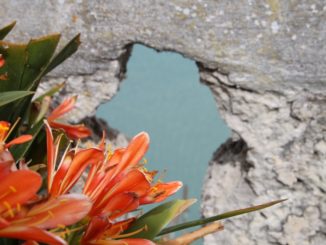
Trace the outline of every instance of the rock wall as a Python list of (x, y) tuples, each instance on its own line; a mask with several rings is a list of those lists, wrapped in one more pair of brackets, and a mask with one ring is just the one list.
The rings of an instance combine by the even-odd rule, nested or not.
[[(323, 0), (292, 0), (288, 1), (272, 0), (170, 0), (152, 0), (44, 1), (38, 0), (22, 1), (14, 0), (10, 1), (0, 0), (0, 23), (5, 24), (18, 19), (18, 26), (13, 34), (14, 40), (25, 40), (29, 37), (54, 32), (62, 32), (66, 40), (81, 31), (83, 43), (77, 55), (51, 74), (50, 82), (67, 80), (66, 93), (79, 93), (78, 111), (73, 119), (77, 121), (94, 114), (97, 106), (111, 99), (117, 91), (126, 71), (125, 67), (133, 44), (140, 43), (161, 51), (167, 50), (177, 52), (197, 62), (202, 82), (210, 87), (220, 113), (233, 132), (233, 136), (215, 153), (210, 164), (203, 192), (203, 215), (208, 216), (220, 212), (278, 198), (289, 198), (286, 203), (262, 212), (227, 221), (225, 231), (205, 238), (205, 244), (323, 244), (326, 239), (326, 121), (326, 30), (324, 26), (326, 19), (326, 6)], [(45, 88), (50, 83), (42, 83)]]

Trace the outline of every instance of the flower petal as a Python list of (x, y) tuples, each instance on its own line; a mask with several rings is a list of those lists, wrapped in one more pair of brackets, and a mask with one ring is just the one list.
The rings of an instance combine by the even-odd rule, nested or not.
[(96, 216), (92, 217), (83, 236), (81, 243), (82, 244), (87, 244), (87, 241), (90, 241), (98, 239), (102, 236), (105, 231), (109, 229), (112, 225), (109, 221), (108, 218), (100, 216)]
[(112, 189), (112, 195), (118, 193), (127, 192), (131, 192), (135, 194), (139, 197), (145, 195), (150, 188), (150, 184), (148, 180), (143, 172), (137, 169), (131, 171), (125, 175), (121, 176), (121, 178), (117, 178), (117, 181), (115, 185)]
[(72, 110), (76, 102), (77, 97), (75, 96), (68, 98), (63, 101), (58, 107), (56, 107), (48, 117), (47, 119), (49, 122), (54, 120), (62, 116), (71, 110)]
[(12, 172), (4, 177), (1, 181), (0, 190), (0, 203), (6, 203), (6, 205), (0, 205), (0, 213), (6, 210), (10, 211), (10, 207), (22, 204), (34, 197), (36, 193), (39, 189), (41, 185), (42, 181), (42, 177), (37, 173), (33, 171), (27, 170), (20, 170), (18, 171)]
[(72, 125), (60, 123), (52, 121), (49, 121), (49, 125), (50, 124), (52, 128), (61, 129), (65, 132), (68, 137), (72, 139), (79, 139), (83, 138), (88, 137), (92, 134), (92, 131), (88, 128), (82, 124), (76, 125)]
[(0, 218), (0, 229), (1, 229), (10, 225), (10, 223), (6, 220), (1, 217)]
[(101, 210), (102, 214), (108, 215), (111, 220), (113, 220), (128, 212), (132, 211), (138, 208), (139, 207), (139, 203), (138, 198), (135, 194), (131, 193), (121, 193), (119, 194), (114, 196), (109, 200), (108, 201), (106, 206)]
[(87, 196), (79, 194), (70, 194), (68, 195), (63, 195), (43, 203), (35, 206), (31, 208), (25, 217), (19, 220), (12, 222), (16, 225), (32, 226), (36, 226), (44, 229), (55, 228), (59, 225), (65, 225), (65, 226), (73, 224), (79, 221), (87, 215), (92, 206), (91, 202)]
[(33, 240), (44, 243), (52, 245), (63, 245), (67, 244), (63, 239), (51, 233), (36, 227), (16, 226), (10, 226), (4, 229), (0, 229), (0, 237), (14, 238), (18, 239), (29, 240)]
[(163, 183), (158, 183), (151, 188), (150, 190), (144, 197), (140, 198), (140, 204), (148, 204), (155, 203), (163, 201), (167, 198), (172, 195), (179, 190), (182, 186), (182, 182), (178, 181), (171, 181), (173, 182)]
[(149, 136), (146, 132), (142, 132), (137, 135), (131, 140), (122, 157), (117, 167), (114, 172), (114, 176), (113, 177), (117, 175), (125, 169), (128, 168), (135, 166), (143, 157), (147, 151), (149, 147), (149, 143), (150, 141)]
[(113, 154), (108, 161), (104, 164), (104, 169), (98, 169), (97, 166), (94, 168), (92, 167), (88, 175), (87, 180), (84, 187), (83, 193), (84, 193), (90, 196), (95, 199), (99, 194), (108, 185), (112, 179), (114, 170), (113, 168), (117, 167), (125, 151), (124, 147), (119, 149), (115, 150)]
[(91, 244), (106, 245), (156, 245), (155, 243), (149, 240), (145, 239), (134, 238), (130, 238), (128, 239), (110, 240), (101, 240), (97, 242)]
[(138, 197), (140, 197), (144, 195), (148, 192), (150, 188), (150, 184), (147, 179), (143, 172), (136, 169), (131, 171), (125, 175), (119, 176), (115, 182), (115, 185), (113, 186), (110, 185), (103, 189), (103, 190), (96, 200), (91, 213), (92, 214), (96, 213), (107, 205), (108, 201), (112, 200), (113, 196), (118, 194), (127, 192), (132, 193)]
[(56, 196), (67, 193), (64, 191), (66, 190), (61, 190), (62, 184), (62, 182), (68, 171), (72, 162), (73, 158), (75, 153), (73, 151), (69, 151), (63, 155), (60, 163), (59, 164), (58, 169), (55, 173), (53, 178), (53, 182), (50, 191), (49, 189), (49, 193), (52, 195), (50, 196)]
[(48, 191), (49, 193), (52, 186), (55, 164), (56, 158), (54, 140), (51, 128), (46, 120), (44, 120), (44, 122), (46, 133), (47, 154), (47, 177), (48, 187)]
[[(139, 239), (135, 238), (133, 239), (131, 238), (127, 239), (129, 238), (125, 239), (117, 240), (121, 242), (120, 244), (135, 245), (156, 245), (155, 243), (149, 240), (145, 239)], [(120, 243), (115, 243), (118, 244)]]
[(32, 140), (33, 136), (31, 135), (22, 135), (14, 139), (5, 145), (6, 148), (8, 148), (12, 146), (12, 145), (21, 144), (26, 142)]
[(91, 148), (87, 149), (81, 150), (74, 155), (69, 167), (66, 171), (64, 177), (61, 173), (61, 169), (58, 170), (57, 175), (54, 180), (55, 184), (60, 184), (60, 190), (57, 192), (52, 192), (51, 190), (51, 194), (57, 195), (67, 193), (73, 186), (78, 180), (83, 172), (89, 164), (90, 165), (95, 164), (102, 160), (104, 156), (102, 150), (95, 148)]
[(119, 222), (117, 222), (113, 224), (105, 231), (105, 235), (106, 237), (110, 237), (117, 236), (122, 233), (129, 228), (132, 223), (133, 222), (137, 219), (133, 217)]

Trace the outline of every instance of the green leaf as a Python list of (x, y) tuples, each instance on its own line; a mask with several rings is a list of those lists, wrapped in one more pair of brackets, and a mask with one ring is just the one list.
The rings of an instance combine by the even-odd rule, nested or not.
[(30, 134), (33, 136), (32, 140), (29, 141), (23, 144), (13, 146), (10, 150), (14, 157), (16, 161), (17, 161), (23, 158), (27, 153), (30, 149), (33, 143), (37, 137), (41, 130), (43, 126), (43, 121), (39, 121), (39, 122), (26, 132), (26, 134)]
[(19, 90), (31, 90), (30, 87), (36, 82), (34, 82), (44, 70), (47, 66), (55, 50), (61, 35), (55, 34), (57, 35), (51, 35), (36, 39), (31, 40), (28, 44), (15, 44), (8, 42), (0, 41), (0, 52), (5, 60), (5, 65), (0, 68), (0, 83), (1, 81), (0, 91)]
[(34, 39), (30, 40), (30, 41), (26, 47), (26, 53), (27, 59), (25, 65), (24, 73), (21, 79), (21, 87), (26, 89), (30, 87), (43, 71), (48, 65), (54, 53), (60, 39), (60, 34), (55, 34), (53, 35), (49, 35), (42, 38)]
[(0, 95), (0, 106), (2, 106), (17, 100), (29, 95), (33, 94), (35, 92), (31, 91), (11, 91), (7, 92), (1, 92)]
[(47, 91), (35, 99), (34, 101), (38, 101), (41, 102), (44, 98), (48, 96), (52, 97), (54, 94), (58, 92), (65, 86), (65, 82), (63, 82), (55, 85)]
[(0, 41), (0, 52), (5, 60), (5, 65), (0, 68), (0, 78), (1, 76), (0, 83), (1, 81), (0, 91), (22, 90), (20, 87), (21, 78), (23, 74), (25, 65), (26, 55), (25, 48), (26, 50), (26, 45), (20, 44), (14, 44), (4, 41)]
[(200, 219), (192, 221), (177, 225), (173, 226), (167, 228), (162, 230), (158, 235), (158, 236), (185, 229), (200, 225), (202, 225), (216, 221), (236, 216), (256, 211), (267, 208), (274, 205), (282, 202), (286, 200), (287, 199), (283, 199), (281, 200), (274, 201), (267, 203), (247, 208), (232, 211), (228, 212), (218, 215), (207, 218)]
[(38, 110), (37, 116), (33, 122), (31, 123), (37, 123), (43, 119), (48, 111), (49, 111), (51, 99), (49, 96), (47, 96), (43, 98), (41, 102), (35, 102), (32, 104), (37, 103), (39, 104), (39, 112)]
[(51, 71), (52, 70), (76, 52), (80, 44), (80, 34), (77, 34), (58, 54), (54, 57), (46, 69), (44, 73), (44, 75)]
[(16, 23), (16, 21), (15, 21), (10, 24), (1, 29), (0, 30), (0, 40), (4, 39), (8, 33), (12, 30)]
[(78, 34), (61, 50), (54, 57), (43, 71), (35, 80), (32, 84), (30, 88), (30, 90), (36, 90), (37, 87), (40, 79), (56, 67), (63, 62), (68, 58), (74, 53), (76, 52), (80, 44), (80, 34)]
[[(0, 41), (0, 52), (3, 56), (5, 60), (5, 65), (0, 68), (0, 91), (25, 90), (35, 90), (40, 80), (40, 74), (44, 71), (53, 55), (61, 35), (55, 34), (32, 40), (27, 44), (16, 44)], [(31, 96), (25, 98), (14, 105), (1, 108), (0, 113), (0, 118), (6, 117), (10, 121), (14, 121), (20, 116), (25, 122), (26, 116), (28, 119), (29, 106), (32, 98)], [(36, 86), (33, 87), (34, 83)]]
[(133, 238), (137, 238), (154, 239), (164, 227), (170, 223), (174, 218), (180, 214), (197, 200), (193, 199), (183, 200), (179, 199), (180, 200), (174, 200), (163, 204), (151, 210), (132, 223), (130, 227), (123, 233), (127, 234), (136, 231), (140, 229), (144, 229), (131, 237)]

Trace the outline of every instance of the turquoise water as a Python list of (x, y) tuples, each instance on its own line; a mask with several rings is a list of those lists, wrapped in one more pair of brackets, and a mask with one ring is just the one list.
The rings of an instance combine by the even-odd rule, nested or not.
[[(151, 143), (149, 151), (146, 157), (149, 163), (146, 167), (150, 170), (157, 169), (164, 174), (163, 181), (176, 180), (181, 180), (188, 189), (188, 197), (200, 199), (202, 183), (208, 163), (217, 147), (230, 135), (229, 130), (219, 116), (212, 95), (207, 87), (199, 83), (199, 75), (195, 62), (184, 58), (178, 54), (166, 52), (160, 53), (140, 45), (135, 45), (127, 69), (127, 79), (123, 81), (119, 92), (113, 100), (98, 109), (97, 116), (104, 118), (109, 122), (110, 126), (116, 128), (130, 137), (141, 131), (147, 131), (151, 137)], [(199, 203), (194, 205), (184, 218), (188, 220), (200, 217)], [(178, 196), (183, 196), (181, 191)]]

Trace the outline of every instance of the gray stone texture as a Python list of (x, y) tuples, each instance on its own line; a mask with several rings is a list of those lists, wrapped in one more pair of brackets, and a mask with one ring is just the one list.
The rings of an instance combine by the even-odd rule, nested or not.
[[(326, 2), (322, 0), (173, 0), (116, 0), (82, 1), (0, 0), (0, 23), (5, 24), (17, 19), (19, 24), (11, 36), (14, 40), (26, 40), (30, 37), (55, 32), (62, 32), (64, 41), (78, 32), (82, 33), (83, 44), (77, 54), (60, 68), (55, 70), (48, 79), (52, 82), (67, 80), (66, 93), (79, 94), (78, 110), (73, 119), (77, 121), (94, 114), (99, 105), (111, 99), (118, 89), (125, 72), (125, 66), (133, 43), (140, 43), (161, 51), (167, 50), (177, 52), (197, 62), (202, 82), (210, 87), (220, 113), (233, 132), (233, 136), (215, 153), (209, 167), (203, 193), (203, 215), (208, 216), (224, 211), (280, 198), (289, 198), (286, 203), (259, 213), (249, 215), (227, 221), (225, 231), (205, 238), (205, 244), (276, 244), (289, 245), (324, 244), (326, 240), (326, 78)], [(50, 83), (43, 83), (43, 89)]]

